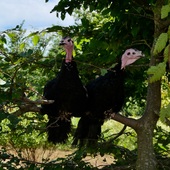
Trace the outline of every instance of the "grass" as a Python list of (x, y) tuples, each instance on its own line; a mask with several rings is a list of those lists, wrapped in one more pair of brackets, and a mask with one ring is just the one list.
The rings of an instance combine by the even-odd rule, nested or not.
[[(102, 126), (102, 136), (101, 134), (102, 141), (106, 141), (111, 139), (118, 135), (118, 134), (122, 129), (124, 126), (124, 125), (116, 121), (110, 119), (110, 120), (105, 121), (103, 125)], [(131, 150), (134, 150), (136, 147), (136, 135), (135, 131), (131, 128), (127, 127), (123, 134), (118, 138), (114, 141), (113, 140), (113, 144), (117, 145), (122, 146)], [(79, 120), (79, 118), (72, 117), (72, 122), (73, 128), (76, 128)], [(73, 139), (69, 139), (70, 141)]]
[[(60, 161), (64, 161), (64, 159), (68, 159), (72, 160), (76, 159), (81, 165), (82, 155), (85, 153), (90, 162), (98, 161), (98, 163), (93, 165), (99, 165), (104, 164), (103, 160), (107, 157), (108, 164), (112, 164), (109, 161), (113, 162), (114, 159), (110, 159), (110, 157), (115, 158), (120, 161), (122, 160), (124, 162), (124, 156), (130, 156), (125, 154), (130, 152), (127, 150), (134, 150), (137, 148), (136, 139), (136, 134), (134, 130), (128, 127), (125, 130), (122, 135), (117, 138), (113, 140), (122, 129), (124, 125), (120, 123), (113, 120), (108, 120), (103, 123), (102, 130), (101, 140), (99, 140), (99, 149), (95, 148), (95, 154), (90, 154), (86, 149), (81, 153), (77, 153), (77, 148), (72, 148), (71, 144), (73, 140), (73, 132), (70, 136), (66, 144), (62, 144), (54, 145), (48, 143), (46, 133), (41, 133), (42, 137), (34, 135), (32, 132), (27, 134), (25, 131), (22, 135), (16, 136), (19, 139), (21, 148), (11, 144), (12, 145), (4, 147), (8, 149), (7, 153), (13, 154), (19, 157), (19, 159), (25, 159), (34, 162), (46, 163), (60, 158)], [(157, 150), (164, 149), (166, 153), (169, 149), (169, 145), (165, 146), (162, 142), (166, 142), (170, 141), (170, 138), (166, 135), (170, 130), (170, 128), (166, 126), (160, 122), (158, 122), (158, 126), (161, 126), (161, 128), (158, 128), (155, 136), (154, 142), (159, 144), (155, 145)], [(31, 144), (36, 140), (41, 139), (39, 147), (30, 145), (26, 148), (22, 147), (23, 142), (21, 142), (23, 137), (28, 138), (27, 141), (31, 140)], [(72, 117), (72, 129), (76, 129), (79, 119)], [(7, 132), (6, 135), (11, 136)], [(30, 137), (31, 133), (33, 136), (32, 138)], [(135, 155), (129, 155), (133, 157)], [(41, 164), (44, 165), (46, 164)]]

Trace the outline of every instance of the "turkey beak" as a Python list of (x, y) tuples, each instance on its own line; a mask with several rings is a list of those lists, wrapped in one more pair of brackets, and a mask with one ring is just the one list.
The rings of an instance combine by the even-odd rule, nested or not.
[(141, 57), (145, 57), (145, 53), (144, 55), (141, 51)]
[(139, 53), (139, 57), (145, 57), (145, 54), (142, 53), (142, 51), (139, 51), (140, 55)]
[(66, 44), (66, 42), (65, 44), (63, 40), (61, 40), (59, 44), (61, 46)]

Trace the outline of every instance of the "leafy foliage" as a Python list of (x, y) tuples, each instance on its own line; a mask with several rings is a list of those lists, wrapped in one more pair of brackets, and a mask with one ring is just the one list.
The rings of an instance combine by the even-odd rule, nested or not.
[[(48, 49), (47, 50), (48, 45), (53, 38), (53, 36), (49, 37), (43, 33), (38, 34), (36, 33), (28, 35), (26, 34), (26, 30), (22, 30), (22, 25), (16, 28), (6, 31), (5, 31), (0, 34), (0, 40), (1, 38), (3, 43), (0, 49), (0, 56), (1, 60), (0, 65), (0, 75), (1, 79), (0, 88), (0, 96), (1, 94), (0, 103), (0, 117), (1, 133), (0, 131), (1, 139), (1, 144), (11, 143), (17, 147), (33, 147), (38, 146), (46, 142), (45, 129), (44, 129), (47, 118), (43, 116), (36, 113), (24, 113), (27, 112), (31, 112), (30, 108), (34, 106), (24, 101), (25, 97), (30, 99), (37, 100), (42, 98), (42, 88), (47, 80), (50, 76), (39, 76), (46, 72), (46, 68), (51, 67), (52, 69), (53, 65), (45, 55)], [(53, 70), (51, 70), (52, 76), (55, 75)], [(48, 74), (51, 73), (47, 70)]]
[(156, 42), (154, 49), (153, 54), (156, 55), (162, 51), (166, 46), (168, 39), (168, 34), (166, 33), (161, 33)]
[(170, 105), (169, 103), (166, 107), (161, 109), (160, 116), (160, 120), (165, 123), (166, 122), (166, 118), (170, 118)]
[(169, 4), (162, 6), (161, 11), (161, 19), (163, 19), (167, 17), (168, 17), (168, 15), (170, 11), (170, 4)]
[(152, 66), (148, 69), (147, 73), (150, 75), (152, 76), (150, 77), (149, 80), (151, 83), (161, 79), (161, 78), (165, 73), (166, 64), (167, 63), (163, 62), (161, 63), (160, 63), (156, 66)]
[(167, 62), (168, 62), (169, 58), (170, 45), (168, 44), (165, 49), (164, 52), (164, 61)]

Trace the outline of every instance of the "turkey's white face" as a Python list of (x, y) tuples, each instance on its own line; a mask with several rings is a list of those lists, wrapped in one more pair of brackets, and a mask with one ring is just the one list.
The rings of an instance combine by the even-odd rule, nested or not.
[(60, 42), (59, 46), (60, 45), (63, 46), (65, 50), (73, 50), (74, 46), (73, 40), (69, 37), (64, 37)]
[(145, 56), (145, 55), (141, 53), (143, 52), (136, 49), (127, 49), (122, 56), (121, 61), (121, 69), (123, 69), (127, 66), (133, 63), (140, 58)]

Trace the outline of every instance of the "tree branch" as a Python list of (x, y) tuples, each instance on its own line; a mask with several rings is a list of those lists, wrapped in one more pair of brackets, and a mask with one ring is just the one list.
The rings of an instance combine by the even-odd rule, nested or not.
[(109, 138), (109, 142), (112, 142), (118, 138), (123, 134), (124, 134), (124, 130), (125, 131), (127, 126), (125, 124), (121, 130), (119, 130), (121, 131), (116, 134), (113, 134), (107, 137), (108, 138), (112, 137), (113, 135), (117, 135), (116, 136), (110, 139)]
[(48, 100), (42, 99), (34, 101), (31, 100), (26, 97), (24, 97), (23, 100), (23, 102), (30, 104), (34, 104), (38, 105), (43, 104), (50, 104), (54, 103), (54, 100)]
[(112, 113), (111, 115), (111, 119), (112, 119), (121, 123), (134, 129), (138, 128), (137, 127), (137, 120), (136, 120), (132, 118), (128, 118), (124, 116), (119, 114), (120, 113)]
[(17, 115), (15, 116), (20, 116), (27, 112), (40, 112), (40, 107), (36, 106), (37, 105), (26, 104), (22, 106), (20, 106), (20, 108), (18, 110), (11, 114)]
[(19, 109), (13, 113), (13, 114), (17, 116), (21, 116), (23, 114), (27, 112), (40, 112), (41, 107), (36, 106), (38, 105), (45, 104), (51, 104), (55, 101), (53, 100), (41, 100), (43, 99), (39, 100), (33, 101), (25, 97), (22, 99), (23, 102), (21, 106), (19, 106)]

